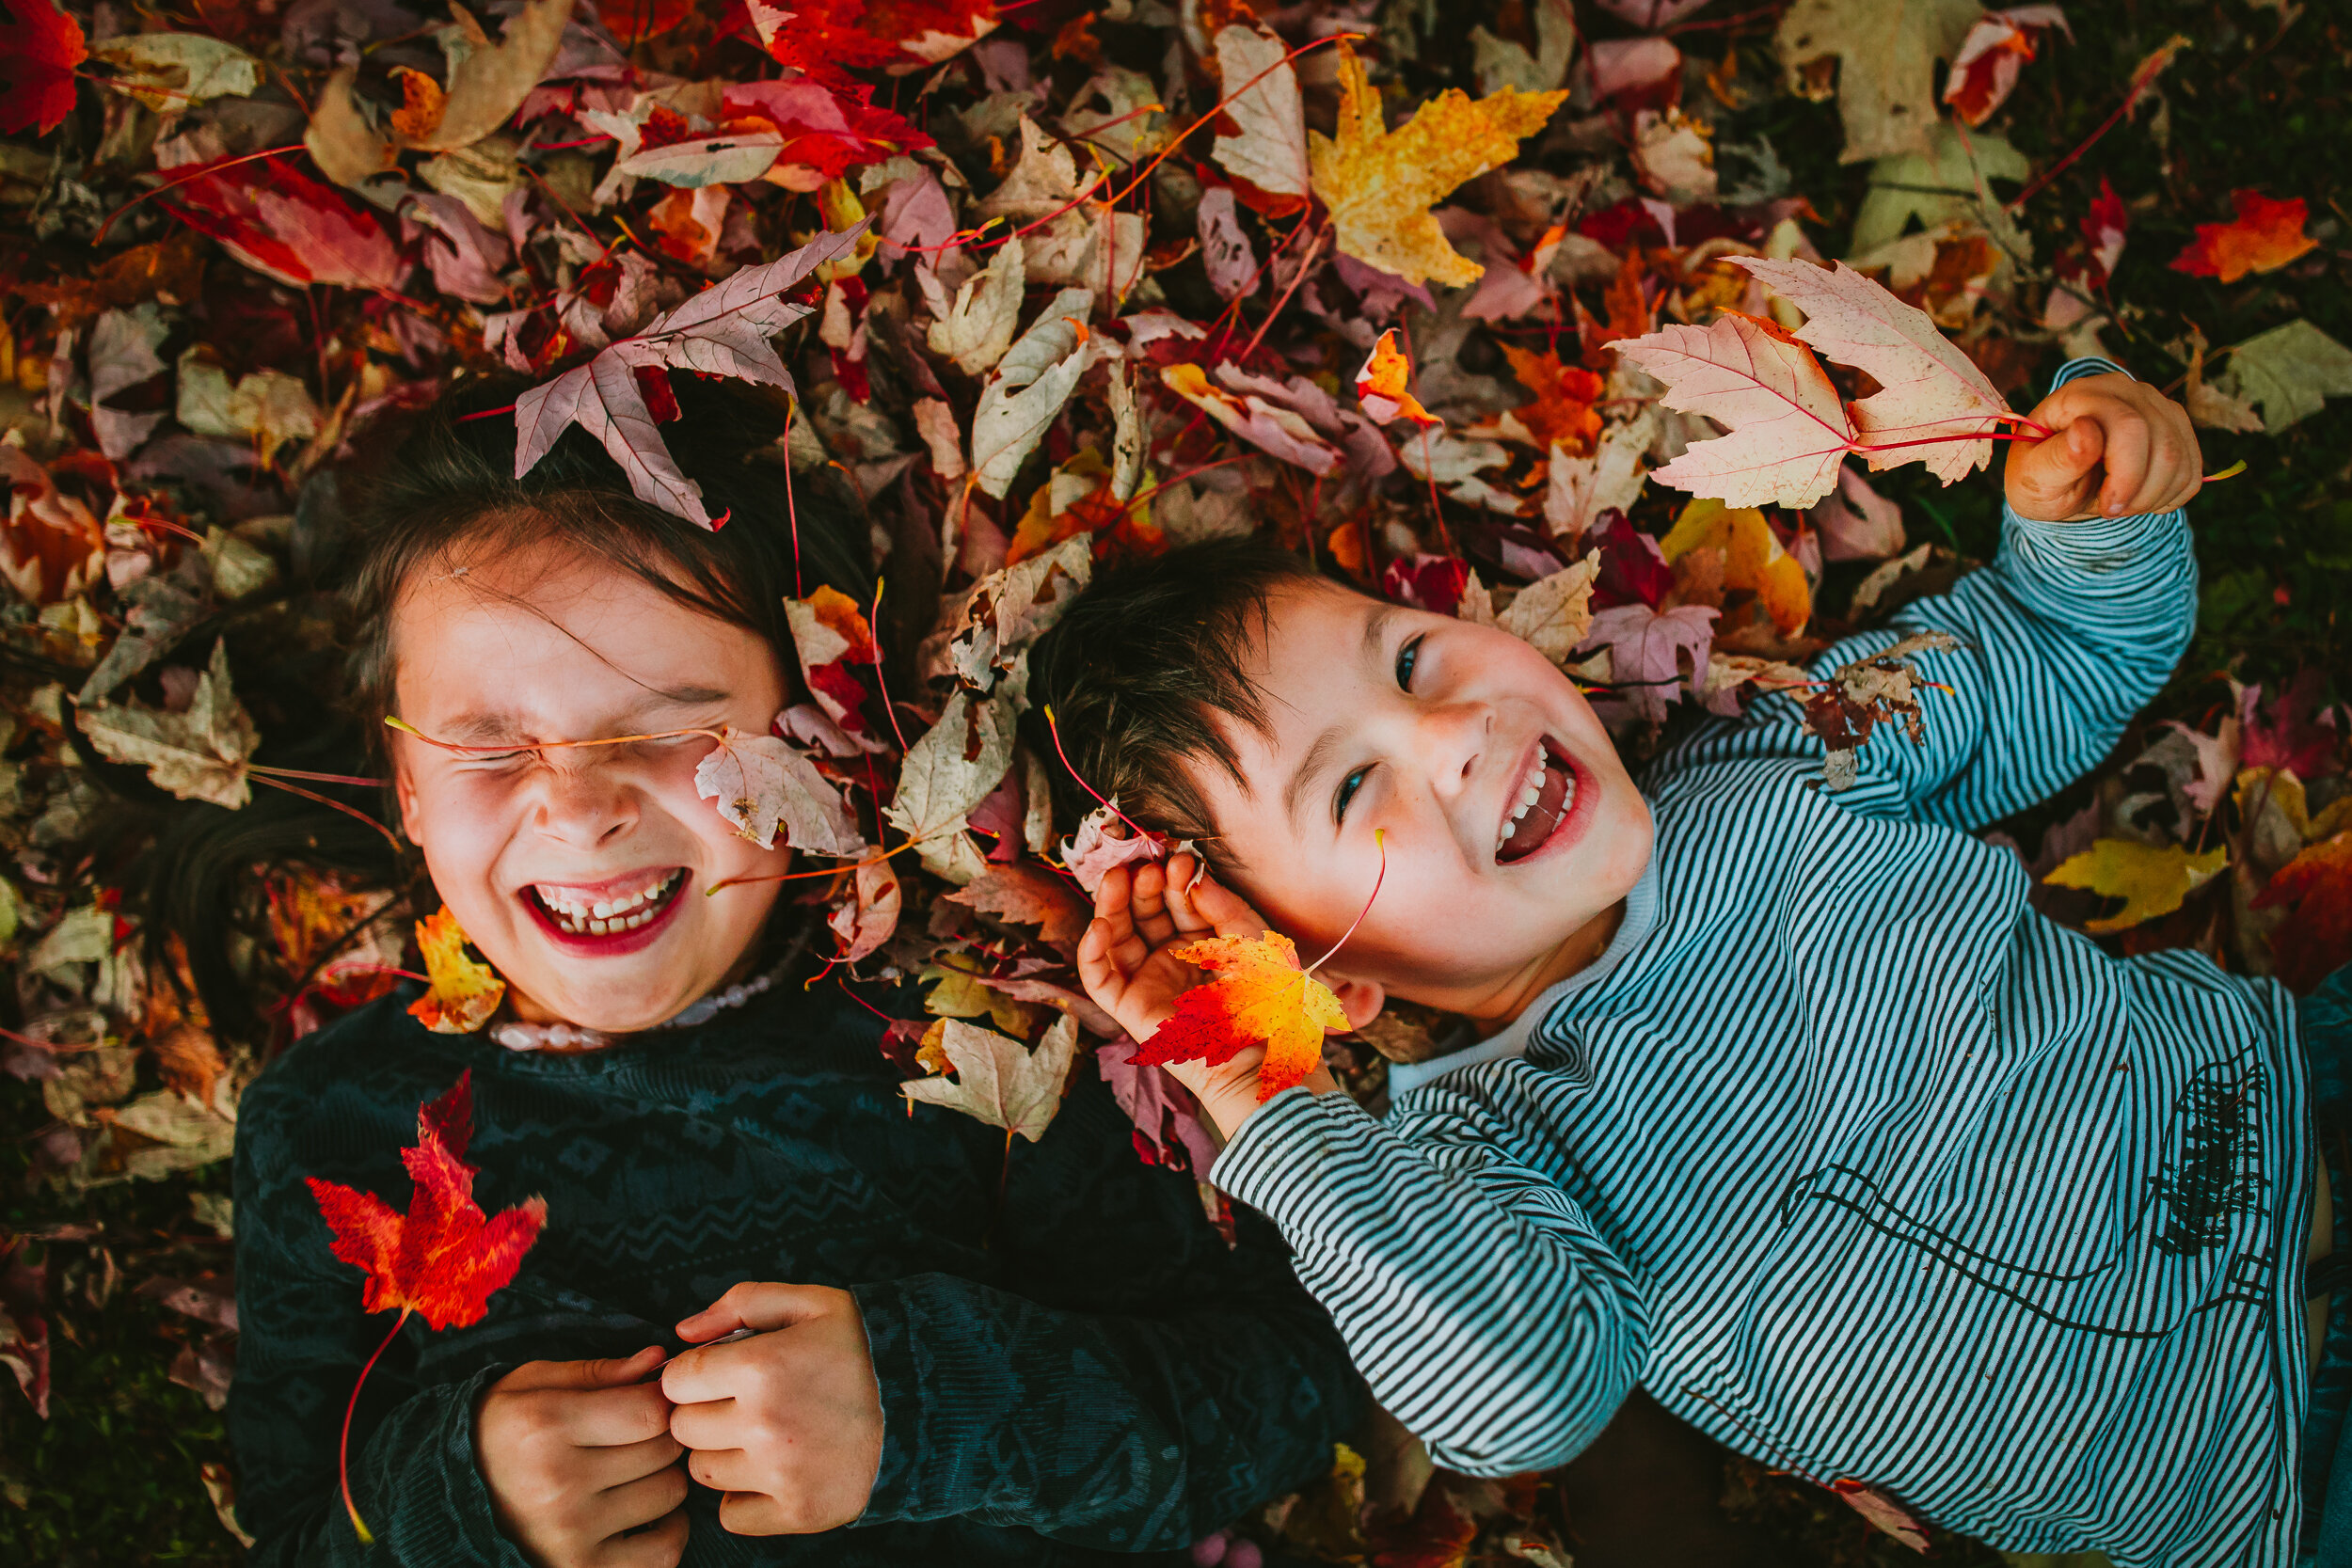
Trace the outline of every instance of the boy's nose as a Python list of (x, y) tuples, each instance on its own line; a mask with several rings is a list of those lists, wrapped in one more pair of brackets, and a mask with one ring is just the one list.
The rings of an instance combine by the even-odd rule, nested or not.
[(1470, 786), (1481, 758), (1492, 743), (1492, 714), (1484, 705), (1455, 704), (1432, 705), (1422, 713), (1419, 749), (1424, 760), (1431, 786), (1442, 799), (1457, 795)]

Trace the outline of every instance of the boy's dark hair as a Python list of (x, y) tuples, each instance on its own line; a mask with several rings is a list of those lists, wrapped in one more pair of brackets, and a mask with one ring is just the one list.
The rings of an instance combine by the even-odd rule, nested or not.
[(1086, 787), (1116, 799), (1123, 813), (1143, 826), (1210, 846), (1218, 836), (1211, 810), (1185, 765), (1206, 759), (1242, 783), (1239, 760), (1219, 721), (1226, 716), (1263, 731), (1268, 720), (1246, 670), (1267, 633), (1270, 599), (1283, 588), (1330, 582), (1297, 553), (1256, 538), (1204, 541), (1115, 567), (1097, 578), (1032, 650), (1028, 744), (1041, 757), (1057, 757), (1043, 711), (1050, 705), (1068, 767), (1053, 764), (1057, 821), (1073, 823), (1096, 804)]
[[(788, 500), (783, 469), (768, 461), (785, 417), (743, 387), (673, 377), (681, 418), (661, 427), (666, 445), (724, 526), (714, 532), (637, 499), (622, 470), (585, 430), (570, 427), (526, 477), (515, 478), (516, 381), (471, 381), (358, 465), (315, 475), (301, 493), (290, 547), (291, 581), (197, 623), (158, 660), (202, 667), (215, 638), (226, 637), (238, 696), (254, 715), (262, 737), (255, 762), (319, 773), (378, 774), (384, 769), (383, 721), (392, 697), (389, 614), (410, 575), (457, 545), (521, 546), (549, 538), (628, 572), (689, 607), (760, 634), (794, 670), (783, 599), (827, 584), (860, 596), (871, 584), (866, 532), (859, 519), (804, 473)], [(147, 838), (145, 850), (120, 873), (143, 919), (150, 960), (168, 975), (175, 938), (215, 1028), (229, 1037), (257, 1039), (266, 1032), (238, 954), (268, 932), (252, 915), (255, 875), (296, 863), (396, 891), (422, 892), (421, 863), (352, 814), (391, 822), (390, 794), (322, 784), (348, 811), (266, 787), (239, 810), (170, 800), (135, 767), (112, 763), (82, 746), (86, 768), (117, 800), (88, 834), (92, 846)]]

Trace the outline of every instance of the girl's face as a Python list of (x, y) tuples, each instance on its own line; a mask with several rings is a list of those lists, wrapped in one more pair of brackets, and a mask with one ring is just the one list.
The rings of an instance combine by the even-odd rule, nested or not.
[(704, 736), (532, 750), (534, 744), (723, 726), (763, 736), (787, 697), (787, 673), (775, 649), (752, 630), (695, 612), (623, 570), (549, 542), (516, 549), (458, 549), (406, 583), (393, 611), (396, 716), (433, 739), (493, 751), (452, 752), (395, 732), (390, 742), (404, 829), (423, 852), (434, 885), (472, 942), (506, 979), (516, 1016), (624, 1033), (658, 1024), (744, 969), (780, 889), (774, 880), (709, 891), (727, 879), (784, 872), (790, 857), (738, 837), (693, 779), (713, 743)]

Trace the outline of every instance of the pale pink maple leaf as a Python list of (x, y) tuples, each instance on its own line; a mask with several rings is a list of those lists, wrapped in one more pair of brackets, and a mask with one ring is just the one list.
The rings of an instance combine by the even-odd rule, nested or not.
[(1854, 430), (1836, 390), (1811, 352), (1770, 322), (1726, 309), (1705, 328), (1673, 324), (1642, 338), (1617, 341), (1616, 351), (1667, 385), (1660, 399), (1670, 408), (1703, 415), (1728, 428), (1726, 436), (1693, 444), (1674, 461), (1651, 472), (1651, 479), (1739, 507), (1772, 504), (1792, 508), (1811, 505), (1833, 489), (1843, 456), (1853, 445)]
[(1807, 321), (1793, 335), (1836, 362), (1861, 370), (1874, 378), (1883, 389), (1850, 405), (1857, 445), (1875, 471), (1919, 460), (1947, 485), (1987, 464), (1993, 451), (1991, 440), (1953, 440), (1932, 445), (1895, 445), (1979, 433), (1990, 435), (2012, 411), (1983, 372), (1940, 331), (1930, 317), (1841, 261), (1829, 270), (1804, 261), (1741, 257), (1734, 260), (1807, 314)]
[(772, 736), (750, 736), (728, 726), (722, 728), (720, 743), (697, 767), (695, 780), (698, 796), (716, 800), (719, 812), (743, 837), (765, 847), (772, 847), (780, 832), (791, 847), (830, 856), (858, 855), (866, 847), (852, 816), (837, 789), (791, 743)]

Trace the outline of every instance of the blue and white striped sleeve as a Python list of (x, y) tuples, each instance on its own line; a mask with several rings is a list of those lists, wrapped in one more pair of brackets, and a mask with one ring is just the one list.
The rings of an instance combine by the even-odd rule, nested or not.
[[(1858, 755), (1859, 782), (1837, 799), (1848, 810), (1924, 817), (1972, 832), (2046, 798), (2097, 764), (2116, 743), (2128, 721), (2162, 689), (2185, 649), (2196, 619), (2198, 575), (2185, 512), (2056, 523), (2026, 519), (2005, 508), (2003, 540), (1991, 568), (1965, 577), (1946, 594), (1915, 599), (1882, 627), (1839, 641), (1811, 663), (1817, 675), (1868, 656), (1915, 632), (1943, 631), (1959, 638), (1963, 647), (1916, 657), (1922, 674), (1948, 689), (1921, 692), (1924, 745), (1914, 746), (1896, 726), (1877, 730)], [(1799, 745), (1819, 755), (1820, 743), (1797, 729), (1795, 700), (1778, 696), (1758, 703), (1750, 719), (1769, 721), (1698, 740), (1688, 760), (1717, 751), (1747, 755)], [(2101, 359), (2077, 359), (2060, 370), (2052, 387), (2118, 368)]]
[(1649, 1315), (1633, 1275), (1544, 1165), (1554, 1164), (1505, 1120), (1514, 1079), (1532, 1070), (1510, 1061), (1422, 1090), (1393, 1127), (1376, 1121), (1343, 1096), (1287, 1091), (1258, 1110), (1217, 1160), (1212, 1176), (1222, 1189), (1272, 1217), (1292, 1245), (1298, 1277), (1331, 1312), (1353, 1359), (1380, 1403), (1427, 1444), (1437, 1464), (1470, 1475), (1504, 1475), (1558, 1465), (1594, 1441), (1635, 1384), (1648, 1349)]

